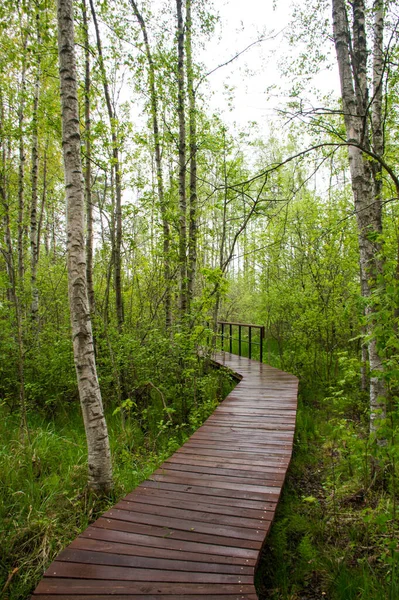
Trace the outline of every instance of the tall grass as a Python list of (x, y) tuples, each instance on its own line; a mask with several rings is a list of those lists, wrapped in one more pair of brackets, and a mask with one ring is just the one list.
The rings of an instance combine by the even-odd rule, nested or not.
[(169, 420), (161, 420), (156, 405), (144, 426), (130, 413), (122, 421), (120, 412), (110, 411), (107, 417), (113, 461), (115, 486), (109, 497), (100, 499), (86, 489), (87, 476), (86, 443), (79, 407), (76, 403), (69, 407), (68, 413), (51, 420), (33, 412), (29, 413), (30, 441), (21, 441), (19, 434), (19, 417), (8, 414), (4, 407), (0, 411), (0, 597), (5, 600), (24, 600), (28, 598), (53, 558), (83, 530), (109, 507), (149, 476), (165, 458), (179, 447), (193, 430), (197, 428), (233, 386), (230, 379), (220, 370), (205, 376), (204, 381), (197, 384), (205, 388), (201, 401), (193, 403), (188, 423), (169, 425)]
[[(256, 578), (260, 600), (397, 600), (399, 596), (399, 523), (394, 519), (395, 511), (392, 502), (395, 492), (387, 476), (373, 481), (368, 474), (371, 459), (367, 455), (367, 439), (366, 428), (361, 420), (349, 419), (342, 423), (342, 401), (334, 407), (329, 397), (318, 402), (308, 397), (299, 404), (294, 454), (274, 523), (263, 552)], [(389, 475), (395, 479), (395, 472)]]

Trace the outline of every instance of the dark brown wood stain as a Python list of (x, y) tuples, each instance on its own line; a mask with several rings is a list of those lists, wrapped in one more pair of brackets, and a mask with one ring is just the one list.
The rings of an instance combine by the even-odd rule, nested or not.
[(47, 570), (33, 595), (31, 600), (117, 600), (162, 598), (172, 600), (253, 600), (257, 598), (253, 582), (255, 565), (273, 518), (291, 456), (296, 416), (298, 382), (295, 377), (264, 364), (228, 353), (217, 353), (216, 362), (230, 369), (242, 378), (240, 383), (190, 439), (148, 479), (90, 526), (60, 554)]

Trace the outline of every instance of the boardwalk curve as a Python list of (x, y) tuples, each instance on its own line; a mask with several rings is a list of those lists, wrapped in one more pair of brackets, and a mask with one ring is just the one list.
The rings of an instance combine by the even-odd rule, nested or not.
[(240, 382), (208, 419), (183, 446), (144, 482), (90, 526), (63, 551), (50, 566), (32, 596), (32, 600), (128, 600), (150, 600), (161, 597), (172, 600), (255, 600), (254, 573), (259, 554), (271, 524), (291, 457), (296, 416), (298, 380), (293, 376), (259, 362), (227, 353), (218, 353), (215, 362), (229, 368), (241, 378)]

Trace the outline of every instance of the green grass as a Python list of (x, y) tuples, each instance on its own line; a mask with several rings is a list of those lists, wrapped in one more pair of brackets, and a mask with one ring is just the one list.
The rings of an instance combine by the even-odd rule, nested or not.
[[(86, 484), (87, 476), (86, 445), (79, 405), (74, 403), (56, 419), (50, 420), (31, 411), (29, 417), (30, 443), (21, 441), (19, 435), (19, 420), (17, 415), (8, 415), (4, 409), (0, 411), (0, 532), (0, 599), (5, 600), (26, 600), (37, 585), (44, 571), (59, 552), (103, 512), (150, 475), (170, 454), (174, 452), (214, 409), (219, 399), (223, 399), (234, 386), (223, 370), (216, 370), (197, 383), (206, 387), (207, 395), (203, 395), (201, 403), (193, 403), (187, 424), (169, 424), (169, 420), (162, 419), (162, 412), (156, 404), (147, 419), (141, 423), (135, 414), (127, 415), (122, 427), (121, 414), (110, 411), (107, 417), (113, 461), (115, 487), (109, 497), (100, 499), (87, 491)], [(154, 404), (160, 401), (154, 393)]]
[(68, 420), (49, 422), (30, 415), (30, 444), (19, 440), (18, 419), (12, 416), (1, 415), (0, 436), (2, 440), (0, 459), (0, 520), (2, 527), (0, 557), (0, 591), (4, 589), (8, 578), (14, 574), (2, 597), (17, 600), (27, 598), (43, 572), (55, 555), (81, 531), (119, 497), (134, 487), (151, 473), (162, 459), (162, 455), (142, 447), (130, 455), (128, 460), (126, 450), (129, 434), (112, 427), (110, 433), (114, 456), (114, 469), (115, 489), (110, 497), (100, 500), (86, 490), (86, 443), (79, 413), (76, 409), (76, 415), (72, 413)]
[(340, 419), (334, 417), (329, 400), (325, 399), (322, 403), (300, 402), (298, 416), (294, 455), (272, 529), (265, 546), (256, 577), (256, 581), (260, 599), (285, 600), (395, 600), (399, 597), (399, 555), (399, 528), (395, 518), (392, 489), (386, 481), (376, 481), (366, 489), (367, 477), (364, 466), (365, 442), (364, 430), (361, 422), (350, 425), (348, 420), (343, 431), (339, 429)]

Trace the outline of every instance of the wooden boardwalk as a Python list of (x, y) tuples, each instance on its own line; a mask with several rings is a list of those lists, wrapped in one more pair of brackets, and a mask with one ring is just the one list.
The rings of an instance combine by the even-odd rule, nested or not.
[(259, 362), (227, 353), (219, 353), (216, 360), (241, 376), (242, 380), (208, 419), (174, 455), (169, 458), (153, 475), (85, 530), (49, 567), (34, 593), (31, 600), (105, 600), (111, 597), (115, 600), (151, 600), (157, 598), (184, 600), (255, 600), (254, 573), (259, 554), (273, 518), (291, 456), (297, 407), (297, 378)]

